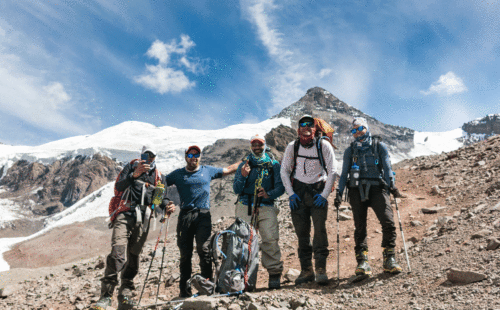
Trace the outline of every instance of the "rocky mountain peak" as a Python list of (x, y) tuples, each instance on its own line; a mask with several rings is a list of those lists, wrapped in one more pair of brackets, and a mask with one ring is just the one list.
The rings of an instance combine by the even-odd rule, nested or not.
[(307, 114), (323, 119), (335, 128), (334, 144), (338, 147), (338, 152), (336, 152), (337, 159), (341, 159), (345, 148), (349, 146), (352, 140), (352, 136), (350, 132), (352, 119), (355, 117), (364, 117), (368, 123), (372, 134), (381, 136), (383, 141), (387, 144), (392, 153), (408, 153), (413, 146), (414, 142), (414, 130), (409, 128), (385, 124), (342, 101), (328, 91), (320, 87), (314, 87), (309, 89), (303, 97), (288, 107), (283, 110), (271, 118), (285, 117), (290, 118), (292, 122), (292, 127), (297, 128), (297, 122), (303, 114)]

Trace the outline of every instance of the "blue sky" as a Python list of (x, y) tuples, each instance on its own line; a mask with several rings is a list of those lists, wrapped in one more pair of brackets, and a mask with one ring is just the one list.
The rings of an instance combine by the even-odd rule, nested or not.
[(496, 1), (446, 1), (304, 1), (250, 0), (230, 1), (124, 1), (104, 0), (68, 1), (4, 0), (0, 5), (0, 143), (35, 145), (75, 135), (90, 134), (125, 121), (133, 120), (181, 128), (214, 129), (244, 122), (251, 123), (264, 120), (301, 98), (310, 87), (321, 86), (342, 100), (385, 123), (409, 127), (421, 131), (443, 131), (457, 128), (467, 121), (500, 111), (500, 4)]

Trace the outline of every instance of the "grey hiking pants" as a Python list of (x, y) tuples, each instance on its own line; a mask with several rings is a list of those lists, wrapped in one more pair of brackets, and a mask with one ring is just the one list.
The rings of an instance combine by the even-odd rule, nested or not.
[(349, 202), (352, 208), (355, 227), (354, 237), (355, 239), (355, 252), (358, 253), (359, 251), (368, 250), (367, 239), (367, 217), (368, 207), (371, 207), (378, 219), (382, 227), (383, 238), (382, 241), (382, 247), (394, 248), (396, 245), (396, 229), (393, 217), (393, 212), (390, 200), (389, 192), (383, 186), (371, 186), (369, 193), (369, 199), (363, 202), (362, 202), (358, 188), (349, 188)]
[[(325, 183), (321, 182), (310, 184), (303, 183), (295, 179), (293, 182), (293, 191), (300, 197), (301, 201), (297, 201), (299, 207), (291, 212), (292, 220), (298, 240), (298, 255), (302, 270), (306, 269), (312, 265), (312, 255), (314, 252), (315, 268), (326, 268), (327, 258), (329, 254), (328, 245), (328, 237), (326, 227), (326, 221), (328, 213), (328, 205), (318, 209), (314, 204), (314, 196), (321, 193), (324, 189)], [(314, 233), (312, 246), (310, 241), (311, 229), (311, 217), (314, 228)]]
[(136, 221), (135, 217), (121, 212), (116, 218), (113, 225), (113, 230), (111, 244), (111, 253), (107, 256), (104, 276), (101, 280), (101, 295), (111, 297), (118, 282), (118, 275), (121, 271), (121, 285), (119, 295), (125, 289), (134, 290), (133, 278), (137, 275), (139, 267), (139, 257), (148, 234), (149, 229), (142, 233), (142, 227), (136, 227)]
[[(261, 241), (260, 248), (262, 251), (262, 264), (267, 270), (270, 275), (275, 275), (282, 274), (283, 270), (283, 263), (281, 260), (281, 253), (279, 245), (279, 228), (278, 219), (279, 209), (274, 206), (262, 206), (258, 208), (257, 226)], [(236, 205), (235, 212), (235, 216), (240, 218), (246, 222), (251, 223), (251, 216), (248, 216), (248, 206), (240, 202)]]

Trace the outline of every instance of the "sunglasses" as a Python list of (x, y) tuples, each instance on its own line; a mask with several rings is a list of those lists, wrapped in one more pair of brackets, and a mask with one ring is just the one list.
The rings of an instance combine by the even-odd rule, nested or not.
[(191, 159), (191, 158), (195, 157), (193, 158), (198, 158), (200, 157), (200, 153), (194, 154), (190, 153), (186, 155), (187, 157)]
[(300, 128), (301, 127), (312, 127), (314, 126), (314, 122), (308, 121), (309, 122), (305, 122), (299, 123)]
[(364, 130), (365, 129), (364, 126), (359, 126), (357, 129), (355, 128), (351, 130), (352, 135), (353, 134), (356, 134), (356, 132), (360, 132)]

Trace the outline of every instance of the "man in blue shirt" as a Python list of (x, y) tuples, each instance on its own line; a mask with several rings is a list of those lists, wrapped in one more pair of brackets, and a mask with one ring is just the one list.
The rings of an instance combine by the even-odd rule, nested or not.
[(251, 138), (251, 149), (252, 153), (247, 157), (246, 161), (240, 164), (236, 173), (233, 185), (234, 192), (239, 195), (238, 202), (235, 209), (235, 215), (250, 224), (254, 225), (259, 231), (261, 238), (262, 264), (267, 270), (269, 274), (269, 280), (268, 285), (269, 289), (279, 289), (281, 276), (283, 269), (283, 263), (281, 260), (281, 254), (279, 246), (279, 226), (277, 216), (279, 212), (279, 208), (275, 206), (275, 199), (282, 195), (285, 191), (280, 174), (280, 163), (269, 156), (265, 151), (265, 139), (257, 135)]
[(368, 206), (372, 208), (381, 224), (383, 236), (382, 243), (384, 260), (383, 264), (384, 272), (394, 274), (400, 273), (402, 270), (395, 260), (396, 229), (393, 217), (393, 212), (390, 202), (390, 192), (399, 193), (393, 184), (392, 171), (389, 154), (386, 145), (381, 142), (376, 142), (369, 131), (366, 119), (362, 118), (355, 118), (352, 123), (352, 133), (355, 140), (350, 147), (346, 148), (343, 158), (343, 167), (334, 206), (339, 207), (341, 203), (341, 198), (346, 185), (349, 189), (349, 202), (352, 208), (355, 227), (354, 237), (356, 258), (358, 265), (355, 271), (356, 275), (365, 278), (371, 276), (371, 268), (367, 262), (368, 258), (367, 231), (366, 227)]
[(196, 239), (197, 252), (200, 259), (200, 263), (201, 275), (205, 278), (212, 279), (212, 267), (209, 249), (209, 243), (212, 225), (210, 211), (210, 181), (235, 172), (240, 162), (224, 168), (218, 168), (210, 166), (200, 166), (201, 150), (198, 146), (194, 145), (189, 147), (185, 152), (186, 167), (175, 170), (166, 176), (164, 182), (167, 186), (176, 185), (180, 196), (181, 201), (177, 227), (177, 244), (180, 250), (180, 297), (191, 297), (191, 291), (186, 282), (190, 279), (192, 271), (192, 264), (193, 240)]

